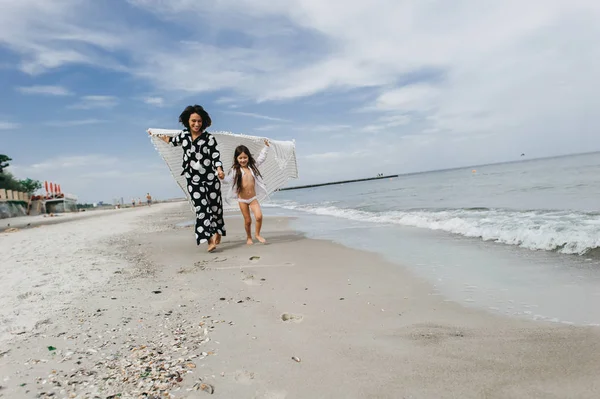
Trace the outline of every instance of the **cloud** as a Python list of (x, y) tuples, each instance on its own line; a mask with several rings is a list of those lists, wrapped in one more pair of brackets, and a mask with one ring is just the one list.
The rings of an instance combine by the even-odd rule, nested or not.
[(89, 5), (78, 2), (63, 0), (48, 2), (40, 0), (24, 0), (17, 2), (5, 2), (2, 6), (2, 12), (0, 19), (0, 43), (20, 55), (19, 69), (27, 74), (38, 75), (48, 70), (70, 64), (78, 63), (90, 65), (102, 62), (109, 65), (102, 57), (99, 48), (108, 47), (120, 39), (116, 35), (105, 33), (91, 26), (95, 25), (98, 29), (98, 24), (87, 17), (88, 28), (82, 22), (82, 17), (92, 11)]
[(310, 131), (318, 133), (328, 133), (342, 131), (352, 129), (352, 125), (342, 124), (318, 124), (320, 125), (308, 126), (296, 126), (294, 130), (305, 131)]
[(270, 125), (265, 125), (253, 128), (252, 130), (259, 132), (264, 132), (273, 131), (282, 128), (283, 125), (275, 124), (268, 124)]
[(236, 115), (249, 117), (259, 119), (282, 122), (289, 122), (289, 120), (284, 119), (260, 114), (247, 112), (233, 111), (221, 111), (224, 113)]
[(41, 85), (36, 86), (20, 87), (15, 88), (20, 92), (24, 94), (36, 94), (56, 96), (68, 96), (73, 94), (69, 90), (61, 86), (57, 86), (47, 85), (48, 86)]
[(349, 131), (350, 131), (354, 128), (350, 125), (342, 124), (319, 124), (313, 125), (299, 124), (293, 123), (295, 124), (269, 124), (253, 128), (252, 130), (258, 132), (269, 132), (273, 131), (286, 132), (287, 134), (291, 134), (301, 136), (305, 138), (313, 134), (319, 137), (323, 137), (323, 135)]
[(344, 154), (343, 152), (327, 152), (325, 153), (319, 153), (311, 154), (299, 157), (301, 159), (311, 159), (320, 160), (327, 159), (325, 160), (337, 159), (341, 158)]
[(230, 97), (220, 97), (215, 100), (216, 105), (217, 104), (232, 104), (238, 101), (236, 98)]
[[(108, 69), (139, 81), (145, 91), (167, 99), (174, 93), (183, 97), (211, 93), (223, 107), (262, 102), (261, 110), (272, 104), (300, 109), (303, 117), (301, 124), (286, 124), (287, 131), (298, 134), (304, 153), (322, 154), (340, 151), (335, 146), (324, 150), (319, 133), (343, 134), (345, 152), (351, 154), (363, 148), (378, 149), (378, 162), (392, 162), (396, 167), (435, 168), (454, 163), (508, 158), (517, 148), (521, 151), (549, 154), (600, 146), (598, 111), (600, 104), (595, 88), (600, 80), (600, 49), (593, 40), (600, 36), (600, 5), (594, 0), (533, 0), (526, 2), (508, 0), (491, 4), (473, 0), (464, 0), (450, 5), (445, 1), (389, 0), (326, 2), (306, 0), (272, 3), (262, 0), (222, 0), (217, 2), (181, 0), (130, 0), (127, 7), (137, 18), (113, 12), (101, 2), (24, 0), (5, 4), (0, 17), (0, 45), (14, 52), (20, 69), (31, 74), (41, 74), (72, 65)], [(80, 108), (111, 107), (119, 100), (83, 99)], [(277, 116), (261, 118), (238, 114), (276, 123), (256, 128), (258, 132), (278, 129)], [(105, 28), (110, 15), (110, 29)]]
[(106, 122), (105, 120), (95, 119), (84, 119), (80, 120), (75, 120), (53, 121), (43, 123), (47, 126), (56, 127), (69, 127), (89, 125), (98, 124)]
[(0, 130), (11, 130), (18, 129), (21, 125), (17, 123), (8, 122), (4, 121), (0, 121)]
[(86, 109), (107, 108), (115, 107), (118, 103), (118, 98), (114, 96), (106, 95), (88, 95), (80, 98), (79, 102), (73, 104), (68, 108), (75, 109)]
[(51, 172), (67, 168), (74, 168), (78, 167), (93, 168), (115, 165), (114, 164), (120, 160), (112, 156), (97, 154), (91, 154), (89, 155), (63, 156), (51, 158), (41, 162), (32, 164), (26, 167), (21, 167), (23, 170), (28, 171), (43, 170), (46, 172)]
[[(533, 71), (545, 68), (567, 54), (572, 67), (587, 66), (591, 55), (562, 45), (574, 43), (571, 39), (590, 37), (598, 31), (593, 19), (599, 15), (597, 2), (580, 0), (568, 5), (561, 1), (532, 1), (525, 6), (514, 0), (483, 7), (476, 1), (465, 1), (447, 10), (443, 3), (401, 2), (378, 0), (368, 7), (362, 2), (331, 3), (321, 4), (312, 0), (297, 0), (276, 6), (263, 1), (229, 0), (203, 7), (207, 2), (144, 0), (129, 0), (132, 6), (154, 14), (167, 25), (156, 25), (155, 31), (164, 30), (165, 38), (174, 20), (200, 20), (203, 32), (207, 27), (215, 34), (235, 31), (248, 39), (239, 44), (213, 45), (208, 41), (158, 40), (134, 41), (142, 34), (151, 34), (148, 30), (115, 17), (113, 34), (102, 33), (101, 23), (82, 22), (76, 18), (101, 6), (63, 1), (47, 4), (30, 0), (22, 5), (11, 4), (5, 12), (5, 21), (14, 21), (5, 30), (12, 28), (9, 44), (25, 44), (27, 54), (34, 53), (38, 64), (49, 68), (72, 63), (99, 61), (103, 66), (113, 66), (112, 57), (102, 52), (122, 50), (131, 55), (132, 62), (125, 70), (154, 84), (162, 90), (183, 90), (195, 93), (225, 90), (260, 101), (291, 99), (331, 90), (347, 90), (369, 87), (385, 89), (374, 106), (388, 109), (397, 105), (429, 109), (427, 98), (436, 93), (436, 87), (414, 86), (410, 89), (388, 88), (419, 76), (420, 71), (435, 69), (445, 71), (448, 81), (440, 88), (443, 92), (452, 91), (456, 82), (469, 74), (477, 81), (482, 76), (488, 78), (481, 89), (461, 85), (467, 96), (472, 89), (484, 93), (486, 85), (498, 85), (497, 77), (536, 75)], [(541, 55), (538, 59), (522, 68), (503, 60), (524, 60), (530, 53)], [(268, 31), (275, 28), (286, 34), (277, 39), (260, 30), (257, 25)], [(28, 4), (39, 7), (35, 15), (27, 14)], [(79, 43), (73, 55), (68, 54), (68, 44)], [(56, 61), (41, 62), (45, 55)], [(593, 72), (589, 66), (585, 70), (586, 74)]]
[(388, 115), (377, 118), (377, 123), (367, 125), (359, 129), (361, 131), (374, 133), (376, 132), (392, 130), (395, 128), (402, 126), (406, 126), (410, 124), (412, 120), (410, 116), (403, 114), (399, 114), (395, 115)]
[(143, 101), (144, 102), (149, 105), (159, 106), (159, 107), (163, 106), (165, 102), (163, 97), (146, 97), (142, 99)]
[[(445, 134), (487, 134), (492, 131), (501, 132), (516, 141), (521, 135), (560, 134), (564, 127), (582, 120), (591, 121), (600, 101), (590, 88), (590, 82), (600, 81), (600, 70), (592, 66), (600, 61), (600, 49), (589, 45), (589, 38), (600, 36), (600, 8), (596, 2), (583, 0), (570, 4), (560, 1), (505, 2), (484, 6), (476, 1), (464, 1), (449, 8), (442, 2), (376, 0), (368, 6), (364, 2), (320, 3), (310, 0), (298, 0), (274, 6), (264, 1), (223, 1), (206, 11), (194, 3), (184, 0), (168, 2), (144, 0), (131, 2), (166, 19), (181, 17), (200, 18), (215, 32), (236, 31), (248, 39), (245, 45), (233, 44), (218, 48), (207, 42), (179, 42), (179, 48), (163, 51), (165, 61), (181, 53), (185, 59), (176, 67), (167, 62), (143, 66), (138, 72), (159, 87), (204, 92), (226, 90), (256, 101), (286, 101), (317, 94), (368, 89), (376, 91), (376, 96), (362, 105), (363, 111), (372, 113), (374, 122), (365, 124), (367, 132), (389, 132), (412, 129), (412, 133), (437, 131), (441, 138)], [(257, 25), (280, 28), (287, 33), (276, 40), (252, 28)], [(196, 84), (189, 85), (190, 78), (198, 74), (187, 67), (201, 62), (205, 72)], [(597, 120), (592, 125), (600, 128)]]
[(353, 162), (358, 158), (363, 158), (368, 156), (371, 154), (370, 151), (362, 150), (358, 150), (350, 152), (340, 151), (336, 151), (321, 153), (315, 153), (307, 155), (299, 156), (300, 159), (311, 160), (323, 161), (324, 160), (328, 161), (335, 160), (341, 160), (345, 159)]
[(374, 105), (367, 109), (386, 111), (415, 112), (422, 112), (431, 110), (435, 108), (436, 100), (439, 95), (440, 90), (430, 84), (423, 83), (419, 84), (410, 85), (395, 89), (384, 91), (376, 100)]

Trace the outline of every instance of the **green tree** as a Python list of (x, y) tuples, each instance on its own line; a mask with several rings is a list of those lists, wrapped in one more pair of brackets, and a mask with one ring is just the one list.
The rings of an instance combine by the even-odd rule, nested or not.
[(16, 191), (21, 192), (25, 192), (31, 194), (37, 190), (42, 188), (41, 182), (28, 178), (24, 180), (19, 180), (15, 179), (13, 175), (9, 172), (5, 170), (9, 165), (9, 162), (13, 160), (6, 155), (0, 153), (0, 189), (4, 189)]
[(9, 165), (9, 161), (12, 161), (12, 159), (5, 155), (4, 154), (0, 154), (0, 174), (4, 173), (4, 169), (8, 167)]
[(25, 191), (24, 187), (21, 185), (19, 181), (14, 178), (12, 174), (8, 172), (3, 172), (5, 173), (0, 174), (0, 189), (4, 189), (16, 191)]
[(42, 188), (42, 184), (40, 181), (27, 178), (27, 179), (19, 181), (20, 186), (23, 187), (24, 191), (29, 194), (31, 195), (32, 194), (36, 191)]

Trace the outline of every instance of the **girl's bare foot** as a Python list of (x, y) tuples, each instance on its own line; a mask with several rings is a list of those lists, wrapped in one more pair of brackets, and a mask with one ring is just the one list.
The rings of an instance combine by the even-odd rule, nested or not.
[(258, 235), (256, 235), (256, 239), (261, 243), (265, 244), (266, 242), (266, 241), (262, 236)]
[(252, 238), (248, 237), (246, 243), (248, 245), (252, 245), (253, 243)]

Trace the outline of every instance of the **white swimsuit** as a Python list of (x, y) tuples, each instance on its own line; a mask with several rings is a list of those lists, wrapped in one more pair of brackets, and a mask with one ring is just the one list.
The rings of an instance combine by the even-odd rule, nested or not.
[(257, 196), (255, 196), (249, 199), (245, 199), (241, 198), (238, 197), (238, 202), (247, 204), (251, 204), (253, 201), (257, 199)]

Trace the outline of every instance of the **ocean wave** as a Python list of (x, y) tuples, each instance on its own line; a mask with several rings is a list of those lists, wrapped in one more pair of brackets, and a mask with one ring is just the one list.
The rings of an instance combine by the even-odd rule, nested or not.
[(540, 210), (520, 211), (482, 208), (372, 212), (319, 204), (303, 205), (290, 201), (283, 201), (272, 205), (286, 209), (373, 223), (402, 225), (446, 232), (463, 236), (536, 250), (556, 251), (560, 253), (592, 256), (600, 252), (600, 214), (569, 211), (544, 211)]

